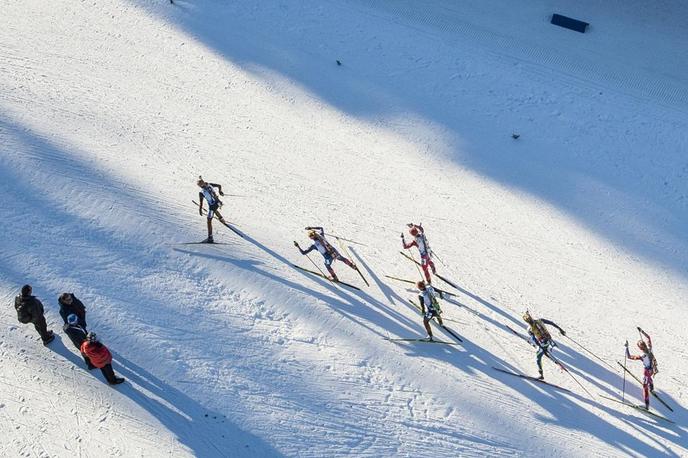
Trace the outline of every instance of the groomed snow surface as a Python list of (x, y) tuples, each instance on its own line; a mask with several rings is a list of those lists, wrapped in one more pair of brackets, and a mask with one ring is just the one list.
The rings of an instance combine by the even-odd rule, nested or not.
[[(688, 456), (686, 336), (688, 292), (688, 70), (687, 5), (679, 1), (357, 1), (88, 0), (2, 1), (0, 20), (0, 295), (0, 456), (297, 456), (301, 457), (612, 456)], [(407, 301), (416, 291), (384, 275), (417, 280), (418, 270), (399, 254), (399, 235), (409, 222), (422, 222), (438, 258), (438, 270), (461, 288), (435, 283), (459, 296), (442, 304), (447, 324), (465, 340), (461, 346), (389, 342), (386, 337), (424, 337), (421, 319)], [(673, 425), (599, 396), (621, 396), (624, 340), (635, 350), (639, 325), (652, 336), (660, 370), (654, 385), (673, 413), (652, 398), (652, 410), (675, 421)], [(89, 372), (61, 329), (56, 296), (71, 290), (87, 305), (89, 326), (113, 352), (115, 371), (128, 380), (111, 389), (98, 371)], [(365, 245), (344, 245), (372, 285), (366, 288), (355, 272), (336, 262), (341, 279), (362, 287), (360, 292), (292, 268), (291, 263), (314, 268), (292, 243), (308, 244), (303, 228), (312, 224)], [(525, 329), (520, 315), (527, 309), (558, 324), (601, 361), (555, 331), (559, 357), (583, 387), (545, 360), (545, 376), (568, 392), (494, 371), (493, 366), (536, 376), (534, 350), (506, 328)], [(223, 213), (247, 235), (243, 240), (216, 223), (216, 246), (176, 244), (205, 238), (205, 221), (193, 206), (198, 174), (241, 197), (226, 197)], [(32, 326), (18, 324), (12, 302), (24, 282), (32, 284), (58, 337), (45, 349)], [(592, 23), (588, 33), (580, 34), (548, 24), (554, 11)], [(639, 383), (625, 376), (626, 399), (641, 403)], [(629, 368), (640, 377), (642, 364), (629, 360)]]

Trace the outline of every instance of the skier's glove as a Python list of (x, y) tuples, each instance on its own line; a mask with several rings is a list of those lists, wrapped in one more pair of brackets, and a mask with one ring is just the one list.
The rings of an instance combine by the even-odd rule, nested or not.
[(401, 239), (404, 240), (404, 238), (405, 238), (403, 233), (399, 234), (401, 235)]
[(299, 246), (298, 242), (294, 241), (293, 244), (294, 242), (294, 246), (298, 248)]
[(311, 227), (305, 227), (305, 230), (310, 230), (313, 228)]
[(223, 191), (220, 190), (219, 192), (220, 196), (224, 196), (224, 195)]
[(641, 328), (640, 328), (638, 325), (637, 330), (642, 333), (643, 332)]
[(628, 348), (628, 342), (627, 340), (624, 344), (625, 347)]
[(560, 329), (560, 333), (562, 336), (566, 336), (566, 332), (562, 329)]

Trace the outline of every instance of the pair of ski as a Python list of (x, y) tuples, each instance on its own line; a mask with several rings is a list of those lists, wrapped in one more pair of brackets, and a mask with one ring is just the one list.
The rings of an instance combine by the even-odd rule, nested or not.
[(622, 404), (635, 409), (642, 413), (651, 417), (663, 420), (670, 423), (674, 424), (675, 422), (659, 414), (654, 412), (647, 409), (642, 405), (638, 405), (624, 400), (621, 400), (603, 395), (600, 394), (600, 397), (612, 401)]
[[(674, 411), (673, 408), (668, 405), (661, 397), (653, 391), (650, 391), (650, 395), (651, 394), (668, 409), (672, 412)], [(617, 364), (622, 367), (624, 371), (625, 371), (635, 379), (638, 383), (643, 384), (641, 380), (626, 367), (624, 365), (617, 361)]]
[(566, 392), (571, 393), (571, 391), (567, 389), (551, 383), (544, 380), (540, 378), (534, 377), (519, 373), (492, 366), (493, 369), (503, 373), (515, 376), (520, 378), (525, 379), (543, 384), (548, 385), (559, 390)]
[[(303, 271), (319, 276), (328, 280), (334, 283), (338, 283), (346, 286), (360, 291), (360, 288), (345, 282), (339, 280), (335, 280), (329, 277), (325, 276), (322, 272), (318, 272), (304, 268), (295, 264), (291, 264), (295, 267)], [(332, 236), (337, 239), (339, 244), (342, 249), (347, 255), (349, 259), (353, 259), (352, 258), (347, 249), (342, 245), (341, 240), (349, 241), (353, 243), (358, 243), (336, 236)], [(370, 287), (369, 283), (356, 264), (354, 264), (354, 268), (366, 285), (366, 286)], [(310, 257), (309, 256), (309, 260), (317, 267)], [(294, 244), (298, 247), (296, 240)]]
[(385, 340), (393, 342), (411, 342), (428, 343), (432, 343), (450, 345), (460, 345), (460, 342), (452, 342), (433, 339), (431, 340), (428, 338), (392, 338), (386, 337)]
[[(385, 277), (393, 280), (401, 282), (415, 285), (416, 283), (415, 281), (411, 280), (403, 279), (401, 278), (388, 275), (385, 275)], [(449, 292), (433, 286), (434, 290), (439, 293), (443, 296), (452, 297), (458, 297), (458, 295), (454, 293)]]
[[(552, 356), (549, 352), (545, 352), (545, 356), (558, 366), (562, 371), (567, 373), (585, 392), (592, 400), (593, 396), (582, 384), (568, 369), (565, 365)], [(506, 327), (513, 333), (525, 341), (530, 344), (530, 342), (528, 338), (512, 328), (507, 325)]]
[(305, 272), (307, 272), (320, 277), (328, 280), (336, 284), (340, 284), (356, 290), (360, 291), (360, 288), (351, 284), (344, 282), (340, 280), (333, 280), (333, 279), (322, 274), (322, 273), (307, 269), (295, 264), (292, 264), (292, 266)]

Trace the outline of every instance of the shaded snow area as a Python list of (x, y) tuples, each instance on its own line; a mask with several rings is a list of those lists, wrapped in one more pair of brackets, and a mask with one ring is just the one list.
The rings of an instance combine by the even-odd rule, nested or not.
[[(0, 456), (178, 456), (227, 457), (687, 456), (688, 190), (688, 5), (677, 0), (391, 1), (96, 0), (2, 1), (0, 17), (0, 361)], [(464, 340), (459, 346), (385, 339), (426, 337), (420, 316), (407, 300), (418, 296), (413, 284), (388, 278), (419, 280), (418, 269), (398, 253), (409, 222), (423, 223), (440, 276), (433, 284), (456, 295), (441, 301), (445, 324)], [(56, 297), (69, 290), (86, 303), (89, 328), (113, 351), (115, 372), (127, 382), (110, 388), (99, 371), (89, 371), (63, 330)], [(625, 340), (637, 354), (638, 325), (651, 335), (660, 370), (655, 379), (656, 392), (674, 411), (651, 398), (651, 410), (674, 424), (601, 396), (643, 402), (640, 384), (622, 370)], [(333, 264), (346, 287), (292, 267), (316, 268), (293, 245), (309, 246), (305, 226), (324, 226), (327, 232), (359, 243), (330, 241), (357, 263), (370, 285), (340, 261)], [(524, 310), (564, 327), (567, 338), (550, 328), (559, 345), (554, 354), (570, 372), (543, 360), (547, 385), (496, 371), (493, 367), (537, 377), (535, 350), (508, 328), (525, 335)], [(195, 205), (198, 175), (224, 186), (224, 216), (246, 235), (242, 238), (215, 222), (216, 245), (182, 244), (206, 238), (206, 224)], [(18, 323), (12, 300), (24, 283), (32, 285), (58, 338), (45, 348), (32, 326)], [(548, 24), (555, 11), (592, 23), (585, 35)], [(627, 361), (632, 374), (642, 378), (642, 363)], [(450, 333), (435, 327), (435, 338), (456, 342)], [(310, 256), (322, 268), (321, 255)]]

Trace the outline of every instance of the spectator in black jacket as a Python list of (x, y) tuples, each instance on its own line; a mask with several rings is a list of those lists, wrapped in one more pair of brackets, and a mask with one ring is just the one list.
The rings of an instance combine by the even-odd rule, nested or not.
[(72, 293), (67, 293), (65, 292), (60, 295), (58, 299), (59, 307), (60, 305), (59, 313), (66, 325), (68, 322), (68, 316), (71, 314), (75, 314), (78, 318), (78, 323), (82, 328), (87, 329), (86, 319), (85, 318), (86, 312), (84, 304)]
[(42, 303), (36, 297), (31, 294), (32, 290), (31, 286), (27, 284), (22, 287), (21, 291), (21, 295), (15, 298), (15, 308), (19, 322), (27, 324), (32, 323), (42, 339), (44, 345), (48, 345), (55, 337), (53, 331), (47, 329), (47, 323), (44, 316), (44, 308)]
[[(67, 317), (67, 323), (63, 326), (63, 330), (65, 333), (80, 352), (82, 343), (87, 339), (88, 332), (79, 324), (79, 319), (76, 314), (71, 313)], [(94, 367), (88, 357), (83, 352), (81, 354), (85, 361), (89, 370), (96, 368)]]

